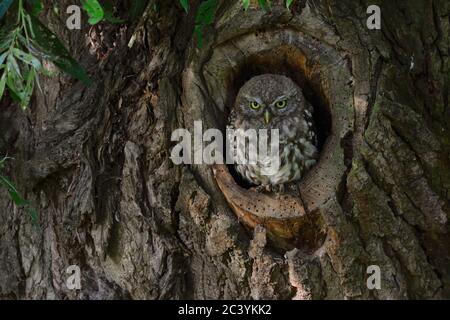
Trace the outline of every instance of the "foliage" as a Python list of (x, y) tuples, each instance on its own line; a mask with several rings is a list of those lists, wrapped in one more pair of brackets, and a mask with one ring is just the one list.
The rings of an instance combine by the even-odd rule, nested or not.
[(286, 8), (289, 9), (290, 9), (290, 7), (294, 1), (295, 0), (286, 0)]
[(88, 22), (92, 25), (96, 24), (102, 20), (103, 20), (105, 14), (103, 8), (97, 0), (82, 0), (82, 6), (89, 16), (89, 18)]
[[(57, 67), (88, 85), (90, 81), (86, 73), (71, 56), (55, 35), (40, 22), (36, 16), (43, 10), (42, 0), (0, 0), (0, 18), (4, 16), (10, 7), (17, 1), (17, 21), (11, 31), (4, 28), (0, 34), (0, 70), (2, 74), (0, 78), (0, 100), (7, 89), (13, 99), (25, 110), (28, 105), (36, 83), (39, 87), (39, 75), (48, 75), (49, 73), (43, 66), (43, 60), (51, 60)], [(96, 24), (104, 20), (114, 23), (124, 22), (114, 16), (112, 5), (107, 1), (102, 4), (97, 0), (81, 0), (82, 6), (88, 15), (90, 24)], [(203, 0), (200, 4), (196, 15), (194, 32), (196, 36), (199, 48), (203, 43), (203, 31), (205, 27), (213, 23), (219, 0)], [(146, 7), (148, 0), (134, 0), (129, 17), (134, 17)], [(259, 6), (265, 10), (270, 9), (270, 0), (258, 0)], [(189, 0), (179, 0), (180, 4), (187, 13), (190, 7)], [(250, 6), (250, 0), (242, 0), (242, 5), (246, 11)], [(286, 0), (286, 8), (290, 7), (294, 0)], [(28, 10), (24, 7), (26, 2)]]
[[(0, 79), (0, 100), (7, 89), (12, 99), (16, 102), (24, 109), (28, 106), (35, 84), (39, 85), (39, 75), (50, 75), (50, 72), (43, 67), (43, 61), (47, 60), (51, 61), (62, 70), (87, 84), (89, 83), (88, 76), (78, 63), (72, 58), (67, 50), (54, 34), (38, 20), (36, 16), (42, 9), (42, 5), (41, 0), (26, 0), (33, 14), (28, 13), (24, 5), (24, 0), (18, 0), (17, 5), (17, 14), (15, 18), (15, 22), (2, 29), (0, 33), (0, 72), (2, 72)], [(5, 0), (1, 2), (3, 4)]]
[(23, 198), (14, 185), (9, 179), (1, 174), (1, 171), (4, 169), (5, 161), (11, 158), (6, 157), (0, 160), (0, 186), (5, 187), (8, 192), (12, 201), (19, 207), (23, 208), (28, 214), (32, 220), (33, 224), (36, 224), (38, 220), (38, 216), (37, 212), (30, 204), (30, 203)]
[[(98, 0), (81, 0), (83, 10), (85, 10), (89, 17), (88, 24), (94, 25), (102, 21), (107, 21), (113, 23), (120, 23), (124, 22), (124, 21), (115, 17), (113, 13), (113, 8), (110, 2), (106, 2), (102, 5)], [(132, 1), (135, 3), (141, 3), (144, 1)]]
[(195, 27), (194, 31), (197, 37), (198, 47), (201, 48), (203, 43), (203, 28), (213, 23), (218, 4), (218, 0), (204, 0), (200, 5), (196, 16), (195, 23)]
[(258, 3), (261, 8), (267, 11), (270, 7), (270, 1), (266, 0), (258, 0)]
[(243, 4), (244, 9), (247, 10), (249, 8), (250, 4), (250, 0), (243, 0), (242, 4)]
[[(199, 48), (201, 48), (203, 43), (203, 29), (214, 22), (214, 18), (217, 8), (218, 0), (203, 0), (200, 5), (196, 16), (194, 33), (196, 34)], [(271, 0), (258, 0), (258, 6), (264, 10), (270, 10)], [(187, 13), (189, 10), (189, 0), (179, 0), (181, 6)], [(251, 0), (242, 0), (243, 9), (247, 11), (250, 6)], [(293, 4), (294, 0), (285, 0), (286, 8), (290, 9), (291, 5)]]
[[(44, 66), (44, 61), (51, 61), (63, 71), (88, 85), (90, 81), (85, 71), (70, 55), (68, 51), (56, 36), (44, 25), (40, 22), (37, 16), (43, 9), (42, 0), (0, 0), (0, 19), (4, 18), (10, 8), (15, 8), (15, 22), (2, 27), (0, 31), (0, 101), (7, 89), (13, 100), (25, 110), (29, 104), (35, 85), (39, 86), (39, 75), (52, 75)], [(97, 0), (81, 0), (82, 7), (90, 17), (88, 21), (92, 26), (104, 20), (113, 23), (120, 23), (124, 21), (116, 18), (113, 13), (113, 6), (107, 1), (102, 4)], [(198, 46), (202, 48), (203, 40), (203, 31), (205, 27), (212, 24), (218, 7), (219, 0), (203, 0), (200, 4), (196, 15), (194, 32), (197, 38)], [(11, 198), (16, 205), (24, 208), (30, 215), (33, 221), (37, 221), (37, 213), (21, 195), (7, 177), (0, 175), (0, 186), (6, 188)], [(136, 18), (145, 8), (150, 0), (134, 0), (129, 15), (131, 19)], [(270, 0), (258, 0), (259, 6), (265, 10), (270, 9)], [(190, 8), (189, 0), (178, 0), (185, 12), (188, 13)], [(250, 6), (250, 0), (242, 0), (243, 9), (247, 10)], [(0, 162), (0, 171), (4, 168), (4, 164), (7, 158), (2, 158)], [(289, 10), (294, 0), (286, 0), (286, 6)]]
[[(259, 7), (267, 11), (268, 10), (270, 9), (271, 1), (269, 0), (258, 0)], [(285, 0), (285, 5), (287, 9), (290, 9), (291, 5), (293, 4), (294, 0)], [(243, 2), (244, 9), (246, 10), (249, 8), (250, 4), (250, 0), (242, 0)]]
[[(70, 55), (68, 51), (56, 36), (44, 25), (40, 22), (37, 16), (43, 9), (42, 0), (0, 0), (0, 18), (4, 17), (8, 10), (15, 11), (12, 15), (16, 14), (16, 21), (7, 24), (0, 31), (0, 100), (7, 89), (14, 101), (18, 103), (23, 109), (27, 108), (36, 83), (39, 88), (39, 76), (52, 74), (43, 67), (43, 62), (47, 60), (51, 61), (60, 69), (88, 85), (90, 81), (85, 71)], [(90, 24), (96, 24), (104, 20), (113, 23), (120, 23), (124, 21), (114, 17), (112, 5), (107, 1), (102, 5), (96, 0), (81, 0), (82, 6), (88, 15)], [(132, 7), (136, 12), (149, 0), (135, 0)]]
[(0, 3), (0, 20), (4, 16), (11, 5), (12, 5), (13, 1), (14, 0), (5, 0)]
[(189, 0), (180, 0), (180, 3), (183, 8), (187, 14), (188, 10), (189, 12)]

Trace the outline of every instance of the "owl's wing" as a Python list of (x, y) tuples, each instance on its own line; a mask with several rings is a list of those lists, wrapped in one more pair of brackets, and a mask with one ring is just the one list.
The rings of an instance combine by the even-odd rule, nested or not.
[(234, 127), (234, 125), (236, 118), (236, 113), (234, 107), (230, 112), (230, 113), (228, 117), (228, 126)]
[(310, 141), (314, 146), (317, 146), (317, 128), (314, 121), (313, 115), (314, 109), (312, 105), (307, 101), (305, 101), (305, 108), (303, 111), (303, 115), (308, 127), (308, 135), (307, 133), (306, 139)]

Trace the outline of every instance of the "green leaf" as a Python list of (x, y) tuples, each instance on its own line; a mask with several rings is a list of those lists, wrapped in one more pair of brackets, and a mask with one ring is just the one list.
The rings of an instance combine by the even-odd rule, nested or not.
[(13, 2), (13, 0), (0, 0), (0, 20), (4, 16), (9, 8)]
[(17, 90), (15, 85), (14, 82), (12, 82), (8, 74), (7, 76), (6, 83), (9, 93), (11, 97), (15, 102), (20, 104), (22, 101), (22, 99), (19, 92), (15, 91)]
[[(17, 190), (15, 186), (13, 184), (9, 179), (5, 177), (0, 175), (0, 185), (4, 187), (5, 187), (9, 194), (11, 199), (14, 203), (16, 205), (20, 207), (24, 207), (25, 211), (27, 212), (31, 219), (33, 224), (36, 224), (38, 220), (38, 214), (36, 210), (32, 207), (31, 207), (29, 202), (24, 199)], [(0, 164), (3, 164), (4, 158)]]
[(5, 89), (6, 83), (6, 72), (3, 72), (2, 77), (0, 79), (0, 101), (2, 97)]
[(27, 76), (27, 80), (26, 85), (23, 92), (23, 99), (21, 105), (22, 109), (26, 109), (30, 102), (31, 97), (33, 93), (34, 86), (36, 73), (35, 69), (31, 68), (28, 73)]
[(14, 70), (20, 78), (22, 76), (21, 73), (20, 68), (18, 64), (16, 59), (11, 55), (10, 54), (7, 58), (7, 69), (11, 71)]
[(28, 0), (26, 1), (30, 4), (31, 10), (31, 14), (37, 16), (43, 9), (43, 5), (42, 0)]
[(8, 88), (10, 95), (14, 101), (22, 106), (24, 104), (25, 96), (23, 92), (24, 88), (23, 81), (23, 79), (17, 75), (14, 69), (10, 69), (10, 70), (7, 74), (6, 85)]
[(94, 25), (101, 21), (104, 17), (104, 11), (102, 7), (98, 1), (96, 0), (82, 0), (82, 6), (83, 8), (87, 13), (89, 17), (88, 23), (92, 25)]
[(294, 1), (295, 0), (286, 0), (286, 8), (289, 9), (290, 9), (290, 7)]
[(0, 38), (0, 52), (2, 52), (6, 50), (10, 47), (11, 41), (12, 40), (8, 38), (10, 37), (3, 37), (5, 38)]
[(55, 15), (59, 16), (60, 10), (57, 3), (54, 3), (53, 6), (52, 10), (55, 14)]
[(41, 70), (42, 66), (41, 62), (35, 57), (32, 55), (21, 50), (17, 48), (13, 48), (12, 51), (15, 57), (16, 57), (20, 60), (36, 69), (37, 70)]
[(131, 19), (135, 19), (143, 15), (144, 12), (148, 4), (149, 0), (134, 0), (131, 7), (129, 16)]
[(89, 78), (84, 70), (70, 55), (68, 51), (55, 35), (36, 18), (31, 15), (31, 20), (35, 36), (32, 42), (38, 46), (40, 51), (47, 55), (50, 60), (58, 67), (70, 75), (80, 80), (88, 86), (91, 82)]
[[(31, 20), (30, 15), (26, 15), (25, 18), (27, 22), (28, 26), (28, 29), (30, 32), (31, 37), (34, 38), (35, 36), (33, 26)], [(21, 41), (27, 45), (28, 45), (29, 42), (28, 39), (19, 34), (19, 38), (22, 38)]]
[(249, 8), (250, 4), (250, 0), (243, 0), (242, 5), (243, 3), (244, 10), (247, 10)]
[(8, 52), (4, 52), (4, 53), (0, 55), (0, 66), (4, 64), (3, 63), (5, 60), (8, 54)]
[(10, 190), (9, 193), (10, 196), (14, 203), (18, 206), (24, 206), (28, 205), (28, 202), (20, 196), (20, 194), (16, 192)]
[(183, 8), (184, 9), (187, 14), (189, 10), (189, 0), (180, 0), (180, 3)]
[(122, 23), (125, 21), (121, 19), (114, 16), (114, 10), (112, 4), (108, 2), (107, 2), (103, 4), (104, 14), (104, 19), (109, 22), (115, 24)]
[(28, 205), (28, 201), (27, 203), (26, 200), (21, 197), (19, 193), (9, 190), (8, 192), (10, 196), (14, 203), (18, 206), (24, 206)]
[(7, 190), (10, 196), (14, 203), (18, 206), (24, 206), (28, 205), (28, 202), (21, 197), (19, 193), (15, 187), (10, 180), (3, 176), (0, 176), (0, 184), (4, 186)]
[(26, 213), (27, 212), (31, 219), (33, 224), (36, 224), (38, 221), (38, 215), (37, 211), (33, 208), (29, 206), (28, 205), (25, 209)]
[(0, 28), (0, 52), (2, 52), (9, 49), (12, 43), (15, 39), (19, 31), (15, 25), (11, 23), (5, 24), (7, 23), (3, 23)]
[(205, 0), (200, 4), (196, 17), (196, 24), (197, 24), (204, 25), (202, 26), (208, 25), (214, 22), (214, 17), (217, 9), (218, 1), (219, 0)]
[(8, 191), (12, 191), (16, 193), (18, 193), (18, 192), (15, 187), (9, 180), (9, 179), (3, 176), (0, 176), (0, 184), (4, 186)]
[(196, 16), (194, 33), (196, 34), (198, 46), (200, 49), (203, 45), (203, 31), (204, 27), (208, 25), (213, 23), (218, 4), (218, 0), (204, 0), (200, 5)]
[(267, 0), (258, 0), (259, 5), (263, 10), (268, 11), (270, 8), (270, 2)]
[[(14, 185), (6, 176), (0, 175), (0, 185), (6, 189), (9, 194), (11, 199), (16, 205), (24, 208), (24, 209), (30, 217), (33, 224), (35, 225), (38, 221), (38, 214), (36, 210), (32, 207), (31, 207), (29, 202), (24, 199), (20, 194), (17, 189)], [(0, 159), (0, 170), (4, 169), (4, 163), (9, 159), (13, 159), (8, 157), (3, 157), (5, 158)]]
[(194, 31), (195, 34), (197, 38), (197, 47), (201, 49), (203, 45), (203, 26), (201, 25), (196, 25)]

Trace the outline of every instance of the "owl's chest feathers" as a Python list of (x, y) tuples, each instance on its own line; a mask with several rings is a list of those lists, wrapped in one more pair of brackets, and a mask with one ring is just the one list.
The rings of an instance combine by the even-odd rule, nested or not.
[[(299, 180), (305, 171), (309, 169), (316, 163), (317, 153), (317, 148), (310, 142), (302, 138), (295, 142), (280, 143), (279, 157), (269, 154), (257, 159), (256, 164), (240, 164), (236, 165), (237, 171), (245, 178), (252, 183), (260, 185), (277, 185)], [(271, 166), (279, 161), (275, 171), (270, 171)]]
[[(275, 126), (279, 131), (279, 155), (271, 155), (269, 146), (267, 155), (261, 156), (257, 159), (256, 164), (240, 164), (236, 165), (236, 170), (247, 180), (252, 183), (259, 185), (275, 185), (282, 184), (298, 180), (303, 176), (304, 172), (311, 168), (316, 162), (317, 157), (316, 136), (312, 120), (310, 111), (304, 111), (303, 117), (295, 116), (286, 119), (281, 123)], [(252, 125), (244, 120), (242, 121), (237, 121), (230, 127), (241, 128), (247, 130)], [(245, 144), (237, 147), (240, 151), (241, 155), (248, 154)], [(275, 166), (276, 170), (274, 170), (273, 164), (278, 162), (279, 166)]]
[[(311, 109), (307, 108), (300, 113), (293, 114), (292, 116), (285, 117), (278, 122), (271, 123), (271, 126), (267, 127), (262, 123), (258, 123), (244, 118), (235, 118), (230, 122), (230, 127), (235, 129), (240, 128), (245, 130), (252, 129), (278, 129), (279, 137), (279, 154), (271, 155), (270, 142), (271, 144), (270, 131), (269, 135), (268, 155), (260, 155), (256, 162), (251, 164), (237, 164), (236, 169), (245, 179), (254, 184), (261, 185), (277, 185), (292, 182), (301, 179), (305, 172), (311, 168), (315, 164), (318, 157), (317, 144), (317, 139), (313, 122)], [(246, 155), (248, 160), (248, 150), (246, 144), (242, 144), (238, 146), (238, 153), (242, 156)], [(277, 162), (279, 166), (272, 166)]]

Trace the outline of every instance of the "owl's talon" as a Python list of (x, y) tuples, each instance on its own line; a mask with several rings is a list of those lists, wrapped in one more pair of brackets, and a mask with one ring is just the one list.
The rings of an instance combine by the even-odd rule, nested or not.
[(274, 186), (274, 193), (276, 194), (276, 198), (279, 199), (281, 198), (285, 191), (285, 187), (284, 184), (282, 184)]
[(260, 185), (252, 189), (256, 192), (263, 193), (272, 193), (276, 194), (277, 198), (280, 198), (283, 193), (284, 195), (285, 189), (285, 188), (284, 184), (277, 185), (273, 185), (267, 184), (269, 185)]
[(252, 189), (256, 192), (261, 193), (265, 191), (266, 191), (266, 186), (264, 185), (260, 185)]
[(261, 193), (269, 193), (273, 192), (273, 186), (269, 185), (260, 185), (252, 189), (255, 191)]

